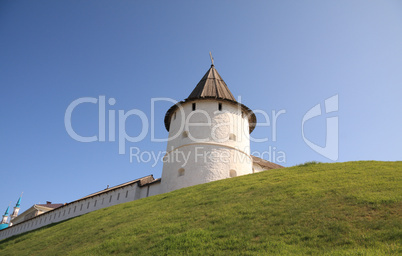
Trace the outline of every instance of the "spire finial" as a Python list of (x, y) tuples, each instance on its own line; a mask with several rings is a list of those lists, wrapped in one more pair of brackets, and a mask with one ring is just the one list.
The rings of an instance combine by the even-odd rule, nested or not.
[(211, 61), (211, 66), (214, 66), (214, 59), (213, 59), (211, 51), (209, 53)]

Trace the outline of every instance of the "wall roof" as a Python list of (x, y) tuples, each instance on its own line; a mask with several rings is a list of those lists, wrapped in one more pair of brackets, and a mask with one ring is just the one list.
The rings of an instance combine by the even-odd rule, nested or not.
[(253, 160), (253, 164), (257, 164), (261, 166), (264, 170), (275, 169), (281, 168), (285, 168), (285, 167), (268, 161), (252, 155), (251, 156)]

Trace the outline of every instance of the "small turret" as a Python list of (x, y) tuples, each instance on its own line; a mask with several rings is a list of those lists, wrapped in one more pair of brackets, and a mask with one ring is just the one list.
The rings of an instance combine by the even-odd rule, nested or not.
[(17, 217), (20, 209), (21, 200), (22, 196), (22, 193), (18, 200), (15, 207), (14, 208), (13, 212), (10, 217), (11, 221), (12, 220)]
[(8, 206), (3, 216), (2, 220), (0, 224), (0, 230), (4, 229), (8, 227), (8, 222), (7, 224), (9, 211), (9, 206)]
[(4, 224), (7, 223), (9, 211), (9, 207), (8, 206), (3, 216), (2, 220), (0, 224)]

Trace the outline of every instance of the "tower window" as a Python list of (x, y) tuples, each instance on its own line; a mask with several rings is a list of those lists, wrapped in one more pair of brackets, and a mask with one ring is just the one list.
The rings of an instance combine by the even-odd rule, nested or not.
[(218, 106), (219, 111), (222, 111), (222, 103), (219, 103)]
[(237, 175), (236, 171), (234, 170), (230, 170), (230, 174), (229, 172), (230, 176), (231, 177), (236, 177)]
[(179, 176), (184, 176), (185, 172), (185, 169), (184, 168), (180, 168), (178, 171), (178, 176), (181, 177)]
[(231, 133), (230, 135), (229, 133), (229, 140), (234, 141), (236, 141), (236, 135)]
[(196, 109), (196, 103), (192, 103), (192, 110), (195, 111)]
[(187, 138), (188, 136), (188, 132), (186, 131), (184, 131), (182, 135), (182, 138)]
[(176, 118), (176, 111), (173, 116), (173, 120), (177, 119)]

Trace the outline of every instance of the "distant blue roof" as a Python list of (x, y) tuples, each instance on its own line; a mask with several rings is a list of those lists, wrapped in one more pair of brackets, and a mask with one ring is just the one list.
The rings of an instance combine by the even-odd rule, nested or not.
[(3, 224), (0, 224), (0, 230), (7, 228), (9, 224), (7, 223)]

